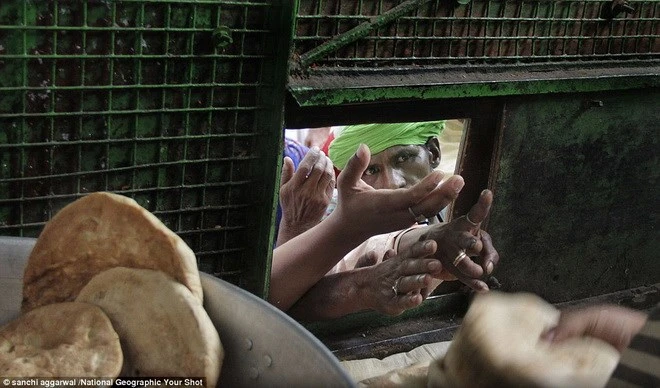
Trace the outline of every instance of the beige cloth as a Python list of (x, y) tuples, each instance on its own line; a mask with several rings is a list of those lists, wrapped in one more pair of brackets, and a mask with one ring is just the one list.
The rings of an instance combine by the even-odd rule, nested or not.
[(422, 345), (408, 352), (395, 354), (382, 359), (371, 358), (365, 359), (345, 361), (341, 361), (341, 364), (351, 377), (357, 382), (374, 377), (383, 375), (394, 370), (401, 369), (417, 364), (428, 364), (433, 360), (443, 358), (451, 341), (445, 341)]

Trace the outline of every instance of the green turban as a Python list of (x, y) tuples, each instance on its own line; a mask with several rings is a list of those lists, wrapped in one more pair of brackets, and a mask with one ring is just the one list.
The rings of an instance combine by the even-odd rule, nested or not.
[(365, 144), (370, 148), (372, 155), (380, 152), (390, 147), (400, 145), (420, 145), (425, 144), (429, 137), (434, 137), (439, 135), (445, 127), (445, 121), (434, 121), (432, 122), (396, 123), (352, 125), (345, 127), (329, 146), (328, 155), (336, 168), (340, 170), (344, 169), (350, 157), (354, 154), (361, 143)]

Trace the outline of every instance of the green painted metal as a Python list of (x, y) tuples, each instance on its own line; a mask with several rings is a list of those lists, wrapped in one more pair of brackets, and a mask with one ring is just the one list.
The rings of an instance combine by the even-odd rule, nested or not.
[(186, 241), (197, 255), (199, 268), (265, 297), (271, 252), (277, 177), (281, 155), (282, 109), (287, 61), (291, 34), (280, 35), (283, 26), (293, 26), (293, 11), (288, 1), (180, 0), (125, 0), (92, 2), (3, 0), (0, 9), (0, 235), (37, 236), (45, 223), (58, 210), (80, 196), (93, 191), (110, 191), (129, 196), (152, 212)]
[(548, 96), (530, 96), (509, 99), (504, 109), (498, 156), (491, 174), (495, 200), (487, 227), (501, 256), (500, 265), (494, 273), (505, 290), (534, 292), (552, 302), (562, 302), (657, 283), (660, 279), (660, 262), (656, 259), (660, 246), (660, 153), (660, 132), (657, 127), (660, 117), (660, 91), (656, 89)]
[(264, 82), (259, 89), (259, 98), (268, 109), (261, 112), (255, 117), (256, 128), (263, 127), (273, 129), (265, 133), (260, 145), (261, 154), (266, 156), (257, 164), (253, 164), (254, 174), (265, 174), (260, 187), (253, 187), (257, 192), (262, 191), (265, 198), (264, 208), (270, 211), (265, 211), (270, 217), (266, 220), (256, 220), (253, 226), (255, 233), (256, 245), (260, 251), (248, 261), (248, 265), (258, 268), (260, 272), (252, 271), (256, 276), (253, 283), (262, 285), (257, 294), (266, 299), (269, 291), (272, 256), (272, 249), (275, 243), (274, 235), (276, 227), (275, 223), (277, 207), (279, 202), (279, 193), (281, 170), (283, 162), (284, 128), (284, 121), (283, 110), (285, 94), (285, 86), (288, 79), (288, 56), (280, 54), (289, 52), (293, 31), (292, 25), (297, 9), (292, 2), (282, 0), (272, 5), (270, 14), (268, 18), (271, 31), (278, 31), (278, 34), (269, 35), (266, 46), (271, 46), (277, 55), (263, 65), (262, 79), (273, 79), (273, 82)]
[[(497, 75), (493, 77), (474, 71), (482, 79), (477, 81), (433, 82), (434, 78), (429, 78), (427, 82), (417, 84), (409, 83), (381, 82), (387, 77), (375, 74), (373, 85), (368, 85), (369, 75), (362, 75), (362, 81), (355, 81), (355, 76), (349, 75), (330, 77), (319, 76), (315, 82), (292, 80), (289, 84), (289, 90), (299, 106), (319, 106), (352, 104), (366, 102), (419, 99), (419, 100), (478, 97), (510, 96), (534, 94), (584, 92), (610, 90), (634, 89), (660, 86), (660, 65), (655, 61), (643, 67), (617, 69), (619, 73), (604, 75), (598, 70), (581, 70), (582, 75), (571, 78), (569, 70), (559, 72), (555, 78), (543, 77), (529, 78)], [(463, 78), (470, 78), (470, 73), (464, 74)], [(393, 75), (387, 79), (396, 79)]]
[[(508, 96), (543, 93), (581, 92), (651, 87), (657, 86), (660, 51), (660, 37), (657, 26), (660, 9), (660, 1), (635, 1), (633, 12), (607, 18), (602, 15), (613, 6), (611, 0), (576, 0), (554, 1), (477, 0), (458, 5), (454, 2), (441, 0), (419, 2), (417, 7), (400, 12), (401, 7), (411, 3), (391, 0), (364, 0), (354, 3), (329, 0), (322, 3), (300, 0), (291, 68), (290, 91), (300, 106), (340, 105), (387, 100)], [(603, 68), (614, 70), (603, 74), (598, 72)]]

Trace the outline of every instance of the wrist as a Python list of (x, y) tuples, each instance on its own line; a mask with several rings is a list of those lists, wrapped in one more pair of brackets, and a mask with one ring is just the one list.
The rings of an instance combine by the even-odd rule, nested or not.
[(369, 280), (370, 278), (368, 272), (371, 269), (368, 267), (351, 270), (352, 275), (349, 290), (349, 295), (351, 303), (354, 307), (354, 311), (371, 310), (375, 310), (377, 306), (371, 294), (375, 291), (373, 282)]

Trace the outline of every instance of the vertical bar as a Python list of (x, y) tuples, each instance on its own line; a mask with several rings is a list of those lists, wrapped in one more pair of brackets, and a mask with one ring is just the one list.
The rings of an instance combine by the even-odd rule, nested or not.
[[(83, 113), (82, 115), (84, 96), (84, 88), (80, 88), (77, 93), (79, 100), (77, 104), (78, 109), (77, 120), (78, 129), (81, 139), (86, 135), (83, 132), (84, 125), (83, 124)], [(89, 15), (88, 10), (88, 2), (82, 2), (82, 16), (83, 20), (81, 28), (82, 31), (81, 46), (84, 53), (86, 49), (86, 40), (88, 24), (88, 19)], [(80, 143), (76, 147), (78, 155), (77, 162), (77, 167), (76, 171), (82, 171), (83, 152), (82, 151), (84, 143)], [(84, 85), (85, 67), (85, 61), (83, 57), (84, 54), (80, 55), (76, 55), (76, 62), (80, 60), (82, 73), (80, 79), (80, 85)], [(79, 173), (76, 177), (76, 194), (80, 194), (82, 192), (81, 187), (81, 176)]]
[[(133, 129), (132, 148), (132, 161), (133, 167), (131, 170), (131, 185), (130, 189), (134, 192), (137, 185), (136, 170), (134, 165), (136, 160), (137, 148), (138, 129), (140, 126), (140, 116), (142, 111), (140, 93), (141, 88), (137, 87), (135, 90), (135, 106), (136, 106), (133, 123), (134, 123)], [(138, 86), (142, 86), (142, 58), (144, 42), (145, 42), (143, 33), (145, 12), (145, 3), (141, 2), (139, 6), (139, 23), (135, 23), (139, 28), (139, 32), (137, 32), (136, 49), (137, 58), (135, 67), (135, 81)]]
[[(431, 23), (430, 30), (431, 34), (430, 35), (429, 51), (428, 49), (430, 59), (431, 58), (435, 58), (438, 56), (435, 52), (436, 34), (436, 29), (438, 18), (433, 18), (427, 21)], [(431, 15), (438, 15), (438, 2), (434, 1), (431, 11)]]
[[(53, 26), (59, 27), (59, 16), (60, 12), (59, 7), (59, 1), (53, 1), (53, 10), (52, 14), (53, 20)], [(48, 150), (49, 163), (48, 175), (51, 176), (55, 174), (53, 161), (55, 156), (53, 147), (49, 147)], [(51, 82), (53, 87), (55, 86), (56, 82), (55, 82), (57, 74), (56, 67), (56, 61), (52, 60), (50, 64)], [(57, 55), (58, 53), (58, 47), (57, 28), (54, 28), (52, 34), (53, 43), (52, 54)], [(55, 139), (54, 135), (55, 131), (55, 116), (51, 114), (49, 117), (50, 131), (50, 139)], [(55, 92), (50, 94), (50, 103), (51, 111), (55, 110), (56, 104)], [(52, 202), (49, 198), (48, 203), (48, 218), (52, 218), (53, 214), (53, 209)], [(52, 186), (51, 188), (51, 195), (52, 193)]]
[(641, 29), (642, 22), (641, 19), (643, 16), (644, 3), (640, 3), (638, 7), (638, 11), (637, 15), (639, 15), (636, 19), (635, 37), (634, 39), (633, 52), (635, 53), (639, 53), (639, 42), (641, 38), (641, 34), (644, 32)]
[(411, 54), (413, 58), (417, 57), (419, 56), (417, 50), (418, 43), (419, 39), (418, 31), (419, 15), (419, 8), (415, 10), (414, 14), (411, 18), (412, 24), (413, 22), (412, 35), (412, 41)]
[[(216, 55), (213, 60), (213, 62), (210, 82), (211, 84), (210, 91), (208, 117), (207, 119), (209, 123), (213, 123), (213, 110), (215, 98), (215, 89), (214, 85), (218, 83), (216, 79), (218, 68), (218, 59)], [(205, 148), (205, 158), (207, 159), (204, 165), (204, 181), (209, 183), (209, 169), (211, 149), (211, 137), (214, 129), (209, 124), (209, 129), (206, 135)], [(206, 217), (205, 211), (206, 207), (210, 205), (207, 201), (207, 188), (205, 184), (202, 188), (200, 217), (199, 230), (205, 231)], [(220, 26), (220, 16), (222, 12), (222, 4), (218, 4), (216, 7), (215, 18), (215, 26)], [(198, 246), (195, 252), (201, 252), (203, 247), (203, 239), (207, 234), (202, 232), (198, 241)], [(214, 48), (213, 53), (217, 55), (217, 48)]]
[[(454, 36), (454, 22), (457, 20), (456, 9), (454, 8), (453, 7), (450, 13), (449, 26), (449, 36), (453, 38)], [(451, 61), (452, 55), (452, 49), (453, 39), (450, 38), (448, 41), (447, 51), (447, 55), (448, 63), (452, 62)]]
[[(27, 143), (27, 125), (26, 118), (27, 108), (26, 104), (27, 98), (27, 87), (28, 83), (27, 70), (29, 62), (28, 57), (28, 27), (28, 11), (27, 2), (23, 2), (23, 40), (22, 44), (23, 48), (22, 70), (22, 103), (21, 128), (20, 161), (20, 178), (24, 178), (27, 158), (25, 154), (26, 150), (25, 144)], [(25, 221), (24, 219), (25, 205), (25, 185), (22, 179), (19, 184), (20, 186), (19, 213), (19, 219), (20, 225), (24, 225)], [(20, 232), (20, 236), (24, 236), (24, 227), (21, 227)]]
[(525, 1), (520, 1), (516, 10), (516, 14), (513, 19), (516, 19), (515, 30), (515, 58), (518, 62), (521, 56), (520, 53), (521, 48), (520, 47), (520, 27), (522, 15), (522, 10), (524, 6)]
[(394, 26), (394, 30), (393, 35), (394, 35), (393, 44), (392, 55), (395, 59), (397, 56), (397, 47), (399, 44), (397, 37), (398, 37), (400, 19), (398, 18), (394, 21), (393, 22)]
[[(179, 195), (178, 230), (181, 231), (185, 230), (182, 219), (183, 211), (185, 207), (184, 196), (186, 191), (185, 186), (186, 172), (188, 160), (188, 149), (190, 132), (191, 118), (190, 120), (194, 69), (195, 65), (193, 60), (195, 51), (194, 48), (194, 38), (197, 27), (197, 5), (191, 4), (192, 9), (191, 26), (192, 30), (189, 34), (188, 39), (188, 52), (189, 58), (188, 62), (187, 89), (187, 95), (185, 109), (184, 133), (183, 150), (183, 161), (180, 161), (182, 171), (181, 175)], [(244, 18), (247, 19), (247, 14)]]
[[(548, 36), (553, 36), (554, 29), (553, 26), (553, 21), (557, 15), (556, 2), (550, 2), (550, 8), (548, 13), (546, 16), (550, 19)], [(546, 50), (546, 56), (550, 57), (555, 54), (552, 49), (556, 43), (556, 39), (552, 39), (554, 40), (548, 42)]]
[(489, 46), (489, 42), (490, 42), (487, 38), (489, 34), (488, 28), (489, 24), (491, 5), (491, 1), (489, 0), (486, 3), (485, 15), (484, 26), (484, 35), (482, 51), (482, 58), (487, 59), (487, 46)]
[(538, 23), (538, 18), (540, 3), (536, 2), (533, 9), (532, 14), (533, 21), (532, 24), (532, 33), (530, 59), (532, 59), (538, 55), (536, 55), (538, 35), (539, 33), (537, 29)]
[[(165, 179), (166, 173), (162, 167), (163, 159), (163, 151), (166, 147), (163, 142), (163, 138), (165, 135), (165, 125), (160, 125), (159, 133), (160, 139), (158, 142), (158, 150), (157, 173), (158, 175), (156, 185), (157, 194), (155, 197), (156, 202), (155, 207), (156, 210), (164, 210), (166, 201), (162, 199), (165, 194), (160, 191), (161, 186)], [(168, 2), (166, 5), (165, 20), (166, 37), (165, 48), (165, 57), (169, 56), (170, 52), (170, 36), (172, 13), (172, 3)], [(170, 61), (165, 59), (163, 83), (167, 85), (169, 81), (168, 77), (169, 73), (169, 67)], [(165, 109), (167, 101), (168, 89), (164, 89), (161, 95), (161, 107)], [(165, 114), (161, 112), (161, 120)]]
[(620, 40), (621, 44), (620, 53), (621, 55), (625, 54), (626, 50), (627, 39), (626, 37), (628, 29), (627, 28), (629, 24), (630, 18), (629, 19), (629, 14), (623, 12), (621, 21), (622, 23), (622, 31), (620, 36)]
[[(108, 93), (108, 113), (106, 117), (108, 129), (106, 132), (106, 141), (104, 145), (106, 161), (105, 184), (105, 189), (108, 190), (109, 186), (109, 172), (111, 163), (110, 148), (111, 134), (110, 128), (113, 128), (114, 109), (113, 105), (114, 77), (115, 49), (116, 37), (114, 28), (110, 32), (110, 52), (108, 84), (109, 84)], [(116, 2), (113, 2), (111, 12), (111, 24), (116, 26), (117, 18), (117, 6)]]
[(502, 43), (504, 39), (505, 33), (504, 26), (507, 21), (506, 10), (508, 2), (503, 0), (499, 16), (500, 18), (499, 39), (497, 39), (497, 48), (496, 57), (505, 57), (506, 55), (502, 48)]
[(472, 41), (473, 43), (473, 38), (471, 29), (472, 25), (473, 15), (474, 2), (470, 2), (467, 6), (468, 11), (467, 24), (466, 22), (467, 28), (467, 33), (465, 49), (465, 58), (467, 59), (471, 58), (470, 52), (470, 48)]

